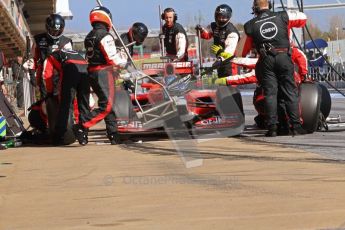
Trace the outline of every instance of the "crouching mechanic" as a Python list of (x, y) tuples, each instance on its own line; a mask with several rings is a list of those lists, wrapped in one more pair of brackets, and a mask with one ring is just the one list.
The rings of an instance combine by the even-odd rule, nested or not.
[(127, 56), (122, 52), (117, 52), (114, 38), (109, 32), (112, 25), (112, 19), (110, 11), (106, 8), (101, 6), (91, 10), (90, 15), (90, 22), (93, 28), (86, 37), (84, 43), (86, 51), (86, 55), (88, 62), (88, 77), (90, 85), (98, 98), (98, 107), (84, 115), (85, 119), (81, 121), (75, 128), (75, 133), (80, 144), (85, 146), (88, 142), (88, 129), (103, 119), (105, 120), (107, 135), (112, 145), (119, 144), (121, 140), (117, 130), (117, 125), (115, 113), (112, 108), (115, 100), (115, 91), (114, 68), (123, 68), (127, 62)]
[[(242, 74), (234, 75), (220, 78), (215, 80), (213, 84), (220, 85), (237, 85), (257, 83), (257, 79), (255, 73), (255, 67), (258, 60), (257, 58), (238, 58), (236, 57), (231, 60), (231, 63), (244, 68), (249, 71)], [(311, 81), (311, 80), (308, 76), (308, 61), (306, 55), (296, 46), (291, 47), (292, 51), (291, 56), (293, 62), (297, 67), (298, 71), (294, 73), (294, 78), (297, 85), (298, 85), (302, 82)]]
[(230, 63), (222, 63), (223, 61), (233, 57), (239, 40), (240, 39), (240, 35), (238, 31), (235, 27), (230, 21), (232, 15), (232, 11), (231, 7), (225, 4), (223, 4), (216, 7), (214, 15), (215, 22), (212, 22), (210, 26), (211, 31), (204, 29), (201, 25), (197, 25), (195, 29), (200, 32), (201, 38), (209, 40), (213, 37), (214, 43), (211, 47), (211, 52), (217, 56), (218, 60), (217, 62), (219, 67), (217, 69), (218, 77), (224, 77), (232, 75), (237, 73), (237, 68)]
[[(258, 58), (235, 58), (230, 61), (236, 64), (236, 65), (244, 67), (248, 71), (242, 74), (229, 76), (223, 78), (219, 78), (214, 81), (214, 84), (219, 85), (230, 85), (234, 86), (238, 85), (258, 83), (255, 72), (255, 66)], [(303, 52), (296, 47), (293, 47), (292, 56), (292, 60), (298, 68), (298, 72), (294, 72), (294, 78), (297, 85), (298, 86), (303, 82), (311, 81), (307, 76), (308, 70), (306, 67), (307, 60)], [(258, 84), (254, 92), (253, 103), (258, 113), (258, 114), (254, 119), (257, 127), (264, 129), (266, 128), (266, 121), (263, 103), (264, 99), (262, 87)], [(283, 104), (278, 104), (278, 124), (277, 135), (290, 135), (290, 130), (287, 119), (286, 110)]]
[[(134, 45), (139, 46), (144, 42), (148, 34), (148, 30), (147, 26), (143, 23), (139, 22), (137, 22), (133, 24), (127, 33), (124, 33), (119, 36), (127, 47), (131, 56), (133, 56), (133, 47)], [(117, 39), (116, 42), (116, 46), (121, 46), (121, 44)]]
[[(128, 32), (121, 34), (120, 37), (132, 57), (133, 57), (134, 51), (134, 45), (138, 46), (142, 45), (146, 38), (148, 34), (148, 30), (147, 26), (143, 23), (139, 22), (135, 22), (131, 27)], [(125, 90), (129, 90), (133, 92), (134, 92), (134, 85), (130, 79), (130, 74), (124, 74), (126, 75), (121, 75), (116, 81), (116, 85), (123, 85)], [(117, 48), (118, 47), (122, 47), (122, 45), (118, 38), (115, 43)], [(126, 68), (130, 67), (130, 60), (128, 59), (127, 65), (124, 67)]]
[[(76, 95), (79, 115), (75, 120), (85, 121), (84, 115), (90, 111), (89, 104), (90, 87), (88, 82), (87, 71), (87, 62), (77, 51), (63, 49), (55, 51), (50, 55), (47, 58), (44, 63), (43, 76), (42, 76), (45, 89), (47, 93), (47, 103), (56, 103), (57, 109), (47, 109), (49, 125), (53, 125), (55, 127), (50, 127), (52, 138), (52, 143), (55, 145), (71, 144), (71, 139), (75, 140), (72, 129), (73, 121), (73, 102)], [(54, 73), (58, 72), (59, 80), (58, 95), (54, 97)], [(70, 133), (67, 132), (69, 126)]]

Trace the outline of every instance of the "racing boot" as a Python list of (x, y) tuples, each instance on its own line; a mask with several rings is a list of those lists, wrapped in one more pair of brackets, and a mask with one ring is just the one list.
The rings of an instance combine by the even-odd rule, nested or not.
[(55, 146), (59, 146), (64, 145), (63, 140), (63, 138), (62, 137), (55, 134), (54, 134), (52, 138), (52, 144)]
[(280, 136), (286, 136), (290, 135), (290, 129), (288, 124), (284, 123), (285, 124), (280, 123), (278, 124), (277, 135)]
[(85, 146), (88, 142), (88, 134), (87, 129), (85, 129), (82, 125), (78, 124), (77, 124), (73, 126), (73, 130), (74, 134), (76, 137), (80, 145)]
[(264, 116), (259, 114), (260, 115), (257, 115), (254, 119), (256, 125), (259, 129), (263, 129), (267, 128), (265, 121), (265, 120)]
[(123, 143), (122, 139), (121, 139), (119, 134), (117, 132), (113, 132), (115, 133), (108, 134), (108, 138), (110, 141), (111, 145), (116, 145), (121, 144)]
[(268, 130), (265, 135), (267, 137), (276, 137), (277, 135), (277, 125), (273, 124), (275, 125), (269, 125)]
[(299, 135), (303, 135), (307, 134), (307, 131), (306, 130), (302, 128), (301, 124), (294, 124), (292, 127), (291, 132), (293, 137), (294, 136)]

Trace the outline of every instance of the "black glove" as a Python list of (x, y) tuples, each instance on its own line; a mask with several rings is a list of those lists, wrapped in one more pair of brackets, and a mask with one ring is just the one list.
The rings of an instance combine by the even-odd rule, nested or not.
[(195, 28), (196, 31), (203, 31), (204, 30), (202, 26), (199, 24), (197, 24)]
[(124, 85), (124, 89), (126, 90), (130, 90), (133, 94), (135, 90), (135, 86), (134, 83), (130, 80), (124, 80), (123, 85)]
[(216, 69), (222, 66), (223, 63), (221, 62), (223, 62), (221, 58), (219, 56), (216, 61), (212, 64), (212, 68), (215, 69)]

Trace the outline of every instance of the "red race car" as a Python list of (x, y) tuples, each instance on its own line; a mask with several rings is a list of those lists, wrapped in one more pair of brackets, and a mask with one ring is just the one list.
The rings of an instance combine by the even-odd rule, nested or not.
[[(179, 116), (179, 120), (195, 135), (218, 133), (225, 136), (233, 136), (238, 135), (243, 132), (245, 122), (241, 95), (237, 89), (231, 86), (219, 86), (207, 85), (208, 82), (194, 76), (194, 71), (192, 62), (177, 62), (175, 63), (151, 63), (143, 64), (143, 72), (133, 73), (135, 76), (131, 94), (124, 90), (117, 90), (117, 102), (115, 108), (118, 119), (118, 129), (123, 134), (139, 134), (160, 132), (164, 132), (164, 123), (173, 117)], [(181, 126), (176, 124), (177, 129)]]

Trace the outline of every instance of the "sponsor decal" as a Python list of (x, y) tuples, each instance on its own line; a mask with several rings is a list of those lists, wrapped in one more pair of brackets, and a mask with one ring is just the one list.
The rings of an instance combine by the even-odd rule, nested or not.
[(220, 8), (219, 11), (221, 13), (226, 13), (227, 11), (227, 9), (225, 8)]
[(241, 115), (239, 114), (231, 114), (233, 115), (220, 116), (216, 116), (206, 119), (200, 121), (196, 123), (196, 125), (205, 126), (212, 126), (210, 127), (217, 125), (232, 125), (237, 124), (240, 120), (241, 122)]
[[(172, 83), (168, 84), (168, 90), (186, 90), (188, 87), (188, 83), (189, 85), (192, 76), (191, 75), (187, 75), (187, 76), (177, 80), (178, 81), (173, 81)], [(177, 79), (176, 77), (175, 80)]]
[[(143, 70), (156, 69), (164, 69), (166, 64), (167, 63), (144, 63), (142, 67)], [(176, 68), (192, 68), (192, 63), (190, 62), (175, 62), (173, 63), (169, 63), (171, 64)]]
[(200, 124), (203, 125), (208, 125), (221, 124), (222, 122), (222, 118), (219, 116), (215, 116), (217, 117), (214, 117), (200, 121)]
[(260, 33), (263, 38), (267, 39), (271, 39), (275, 37), (277, 35), (278, 31), (278, 27), (272, 22), (266, 22), (262, 24), (260, 28)]
[(130, 128), (139, 129), (143, 128), (142, 122), (140, 121), (133, 121), (129, 122), (124, 120), (119, 120), (121, 121), (117, 121), (117, 125), (122, 128)]

